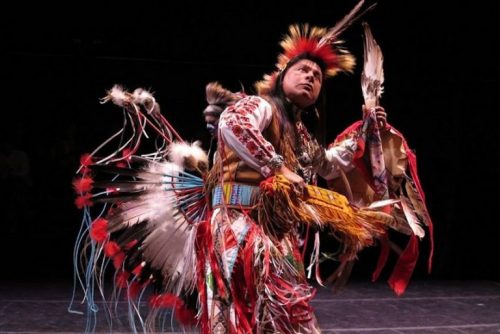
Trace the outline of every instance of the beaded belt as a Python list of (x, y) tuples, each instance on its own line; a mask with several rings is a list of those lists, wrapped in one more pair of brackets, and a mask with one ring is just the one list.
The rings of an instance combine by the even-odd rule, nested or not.
[(223, 186), (217, 185), (214, 189), (212, 195), (212, 208), (216, 208), (224, 205), (241, 208), (239, 207), (252, 207), (256, 204), (258, 197), (259, 191), (259, 187), (245, 184), (227, 182)]

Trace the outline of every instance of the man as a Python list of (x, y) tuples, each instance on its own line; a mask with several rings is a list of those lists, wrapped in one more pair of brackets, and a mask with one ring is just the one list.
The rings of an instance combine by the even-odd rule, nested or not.
[[(220, 159), (213, 169), (215, 174), (212, 198), (213, 212), (205, 241), (205, 283), (198, 286), (201, 295), (207, 297), (203, 306), (202, 331), (213, 333), (243, 332), (318, 333), (319, 329), (309, 303), (314, 295), (314, 290), (307, 282), (302, 258), (299, 251), (298, 228), (300, 221), (289, 221), (284, 224), (276, 224), (273, 215), (279, 216), (282, 212), (263, 212), (262, 195), (259, 184), (272, 175), (284, 177), (299, 193), (308, 183), (315, 183), (317, 173), (326, 178), (336, 176), (337, 166), (331, 162), (339, 160), (344, 148), (339, 148), (326, 155), (324, 150), (310, 133), (302, 121), (303, 115), (314, 111), (325, 78), (341, 71), (350, 71), (355, 63), (353, 57), (344, 51), (340, 53), (333, 42), (337, 36), (326, 29), (306, 26), (290, 26), (290, 33), (282, 43), (284, 51), (279, 58), (277, 71), (257, 84), (258, 96), (247, 96), (226, 109), (219, 118), (218, 149)], [(354, 257), (354, 253), (345, 253), (349, 257)]]

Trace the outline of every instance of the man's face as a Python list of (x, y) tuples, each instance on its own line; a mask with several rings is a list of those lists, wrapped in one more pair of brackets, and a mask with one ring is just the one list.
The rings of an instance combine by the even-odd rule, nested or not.
[(305, 108), (310, 106), (315, 103), (321, 90), (323, 77), (321, 69), (318, 64), (308, 59), (302, 59), (290, 67), (283, 78), (283, 91), (286, 97), (294, 104), (301, 108)]
[(210, 133), (210, 134), (216, 138), (217, 138), (217, 132), (218, 127), (219, 117), (211, 114), (205, 114), (204, 116), (206, 124), (207, 129)]

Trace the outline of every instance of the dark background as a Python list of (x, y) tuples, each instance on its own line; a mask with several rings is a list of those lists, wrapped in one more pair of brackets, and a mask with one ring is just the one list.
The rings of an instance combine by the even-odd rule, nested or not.
[[(217, 80), (232, 90), (239, 90), (242, 83), (250, 94), (253, 83), (272, 70), (279, 50), (278, 42), (290, 24), (308, 22), (314, 25), (331, 26), (354, 6), (355, 0), (337, 1), (305, 1), (301, 3), (250, 1), (221, 4), (193, 2), (150, 4), (140, 3), (126, 7), (118, 3), (93, 6), (77, 3), (61, 7), (16, 4), (2, 15), (2, 70), (3, 92), (1, 130), (2, 143), (10, 142), (16, 148), (26, 152), (30, 160), (32, 185), (23, 186), (15, 179), (4, 179), (2, 188), (1, 251), (2, 279), (31, 280), (72, 279), (72, 249), (82, 215), (73, 205), (74, 196), (71, 185), (81, 154), (91, 150), (121, 127), (121, 114), (117, 107), (99, 104), (99, 99), (115, 84), (121, 84), (131, 91), (138, 87), (150, 89), (160, 103), (163, 113), (186, 139), (208, 141), (201, 113), (205, 105), (204, 88), (207, 82)], [(417, 154), (419, 172), (435, 227), (436, 246), (433, 275), (424, 274), (428, 245), (423, 243), (421, 260), (416, 277), (458, 279), (500, 279), (498, 237), (500, 220), (497, 212), (498, 164), (497, 132), (499, 77), (500, 68), (494, 52), (498, 39), (492, 9), (479, 2), (458, 5), (444, 3), (439, 10), (429, 1), (382, 1), (365, 17), (385, 55), (385, 92), (380, 103), (387, 109), (389, 122), (401, 131)], [(343, 129), (361, 116), (360, 65), (352, 75), (341, 74), (326, 83), (326, 138), (329, 143)], [(362, 33), (359, 21), (345, 33), (346, 47), (362, 62)], [(374, 263), (370, 255), (361, 254), (355, 274), (367, 278)]]

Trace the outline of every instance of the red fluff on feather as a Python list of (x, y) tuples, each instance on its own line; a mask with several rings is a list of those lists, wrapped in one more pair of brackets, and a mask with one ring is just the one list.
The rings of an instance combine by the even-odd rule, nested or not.
[(126, 149), (123, 149), (122, 153), (122, 157), (123, 157), (127, 160), (131, 160), (131, 156), (133, 153), (134, 152), (130, 149), (128, 148), (124, 148)]
[(112, 258), (115, 269), (119, 269), (122, 267), (125, 257), (125, 253), (120, 251), (119, 253), (118, 253)]
[(132, 271), (133, 274), (137, 276), (139, 276), (141, 273), (143, 268), (142, 264), (139, 264), (139, 265), (135, 267)]
[(135, 239), (131, 241), (124, 246), (124, 250), (129, 250), (133, 247), (139, 242), (137, 241), (139, 240)]
[(86, 206), (90, 206), (89, 207), (93, 205), (93, 203), (91, 199), (93, 194), (87, 193), (77, 197), (74, 203), (78, 209), (82, 209)]
[(92, 189), (93, 180), (91, 177), (85, 176), (83, 177), (75, 178), (72, 183), (74, 189), (77, 194), (80, 194), (88, 192)]
[(124, 271), (121, 271), (117, 273), (115, 279), (115, 284), (120, 288), (127, 288), (128, 284), (128, 279), (130, 275), (129, 273)]
[(134, 299), (138, 296), (141, 289), (142, 289), (142, 285), (138, 282), (137, 281), (133, 281), (130, 285), (127, 291), (127, 297), (130, 299)]
[(177, 304), (177, 306), (175, 310), (175, 316), (178, 322), (182, 324), (183, 325), (192, 325), (196, 324), (196, 315), (194, 311), (188, 308), (182, 303), (182, 306), (181, 304)]
[(112, 241), (108, 242), (107, 242), (104, 247), (104, 252), (106, 256), (111, 258), (113, 257), (121, 251), (119, 246), (116, 242)]
[(190, 325), (196, 323), (196, 314), (192, 309), (187, 308), (183, 300), (177, 296), (173, 294), (162, 294), (160, 295), (153, 295), (150, 299), (150, 303), (151, 307), (156, 308), (171, 308), (175, 310), (174, 314), (178, 322), (184, 325)]
[(155, 308), (173, 308), (177, 302), (182, 302), (182, 300), (178, 297), (172, 294), (162, 294), (160, 295), (153, 295), (150, 299), (150, 305)]
[(91, 238), (97, 242), (102, 242), (106, 239), (108, 234), (107, 230), (108, 226), (108, 222), (106, 219), (102, 218), (98, 218), (92, 223), (89, 234)]
[(329, 45), (325, 44), (319, 47), (318, 46), (318, 42), (316, 39), (312, 39), (303, 37), (298, 39), (293, 46), (293, 47), (288, 50), (286, 50), (285, 55), (288, 59), (292, 59), (302, 54), (309, 54), (320, 59), (324, 62), (328, 69), (337, 67), (339, 66), (337, 56), (335, 52)]
[(80, 160), (80, 164), (85, 167), (87, 167), (93, 164), (93, 160), (92, 156), (88, 153), (84, 153), (86, 154), (81, 155)]

